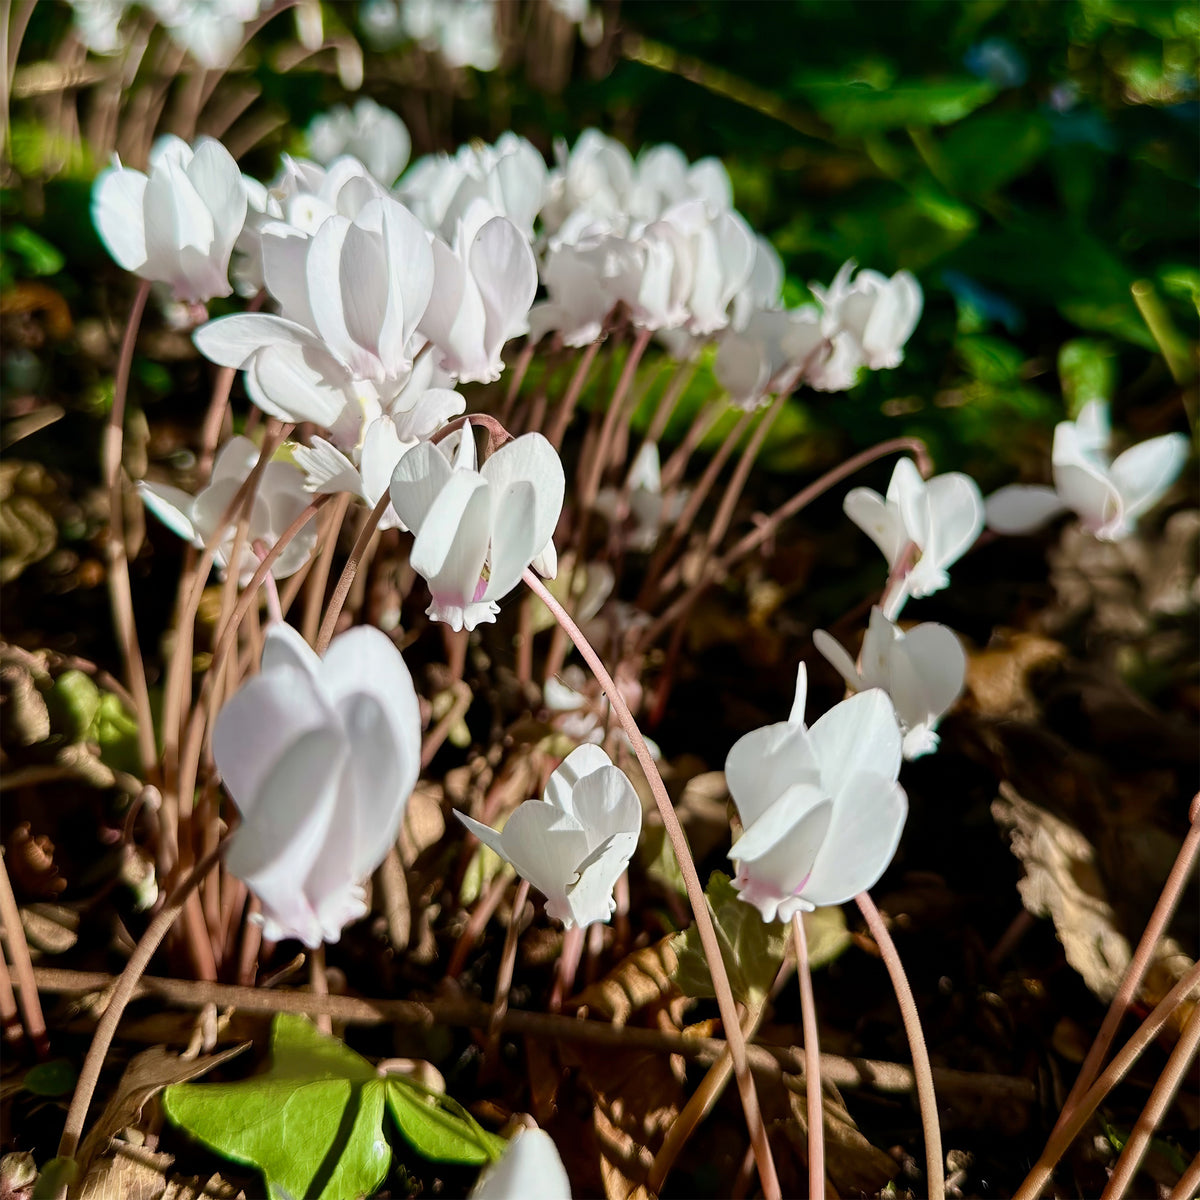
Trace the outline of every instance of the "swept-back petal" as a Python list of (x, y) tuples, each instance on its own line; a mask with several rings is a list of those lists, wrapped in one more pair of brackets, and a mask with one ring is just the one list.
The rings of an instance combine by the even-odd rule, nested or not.
[(636, 832), (617, 832), (595, 848), (579, 866), (579, 880), (567, 887), (566, 894), (572, 920), (563, 920), (567, 929), (576, 926), (585, 927), (593, 923), (607, 921), (615, 909), (614, 889), (617, 882), (626, 869), (636, 848), (638, 837)]
[(985, 505), (986, 523), (995, 532), (1006, 535), (1019, 535), (1035, 532), (1067, 508), (1054, 488), (1037, 485), (1010, 485), (1000, 489), (988, 498)]
[(913, 684), (898, 685), (900, 680), (920, 680), (921, 707), (930, 717), (941, 717), (961, 695), (964, 686), (967, 661), (961, 642), (953, 630), (939, 623), (923, 623), (908, 631), (894, 651), (895, 667), (907, 668), (911, 674), (901, 674), (892, 692), (896, 709), (907, 723), (906, 706), (898, 692), (908, 693)]
[(891, 568), (898, 562), (908, 540), (904, 524), (897, 508), (889, 505), (879, 494), (870, 489), (859, 487), (851, 490), (846, 496), (843, 503), (844, 512), (858, 527), (872, 539), (884, 555)]
[(489, 571), (487, 586), (481, 599), (495, 601), (507, 595), (520, 581), (522, 573), (530, 564), (538, 548), (536, 541), (536, 496), (534, 484), (519, 479), (510, 484), (502, 493), (490, 488), (489, 503), (491, 509)]
[[(565, 811), (574, 811), (570, 798), (573, 788), (584, 778), (599, 770), (613, 765), (609, 755), (599, 746), (588, 742), (577, 747), (563, 760), (550, 776), (543, 794), (543, 801)], [(583, 698), (572, 692), (579, 702), (571, 707), (577, 707), (583, 703)]]
[(830, 634), (823, 630), (815, 630), (812, 635), (814, 646), (842, 677), (849, 688), (856, 691), (860, 689), (862, 682), (852, 657)]
[(430, 442), (422, 442), (403, 456), (395, 466), (389, 490), (393, 506), (401, 520), (410, 530), (419, 530), (434, 502), (450, 478), (452, 466), (439, 448)]
[[(410, 557), (411, 564), (430, 583), (431, 589), (449, 589), (471, 601), (485, 561), (491, 533), (489, 499), (486, 482), (473, 473), (453, 471), (418, 527)], [(412, 527), (397, 504), (401, 517)], [(405, 464), (402, 458), (398, 471)]]
[(636, 792), (626, 773), (614, 765), (610, 764), (590, 773), (578, 781), (564, 810), (573, 814), (585, 831), (590, 851), (598, 848), (604, 842), (617, 834), (633, 834), (635, 842), (642, 825), (642, 808)]
[(387, 372), (395, 376), (407, 362), (407, 346), (431, 300), (435, 274), (433, 253), (424, 226), (403, 205), (389, 199), (382, 201), (382, 234), (388, 279), (387, 306), (379, 336), (379, 354)]
[(1134, 446), (1117, 457), (1112, 464), (1111, 477), (1121, 495), (1126, 521), (1132, 521), (1155, 504), (1172, 484), (1186, 462), (1189, 450), (1189, 439), (1183, 434), (1175, 433), (1154, 438)]
[(743, 825), (748, 828), (790, 786), (803, 782), (817, 783), (819, 768), (806, 730), (802, 727), (782, 722), (752, 731), (738, 740), (730, 750), (725, 763), (726, 781)]
[(830, 798), (821, 785), (798, 783), (787, 788), (742, 834), (731, 846), (729, 857), (739, 862), (753, 862), (762, 858), (787, 840), (790, 848), (799, 859), (806, 859), (810, 864), (820, 841), (810, 846), (793, 844), (790, 835), (815, 808), (828, 802)]
[(478, 286), (485, 312), (484, 352), (491, 361), (496, 358), (505, 341), (527, 328), (527, 316), (537, 290), (537, 266), (528, 241), (512, 222), (502, 215), (486, 222), (479, 231), (468, 254), (468, 267)]
[(503, 445), (483, 463), (481, 474), (496, 491), (495, 495), (503, 495), (510, 484), (520, 480), (528, 481), (534, 488), (535, 506), (530, 533), (535, 555), (551, 540), (561, 513), (565, 492), (565, 477), (559, 454), (541, 433), (529, 433)]
[(216, 139), (201, 136), (196, 142), (192, 158), (186, 169), (186, 174), (211, 216), (213, 233), (209, 252), (215, 264), (227, 269), (230, 253), (246, 221), (247, 197), (240, 170), (229, 151)]
[(185, 491), (170, 485), (151, 483), (143, 480), (137, 483), (138, 493), (148, 509), (165, 525), (178, 536), (195, 545), (203, 545), (203, 539), (199, 537), (191, 517), (195, 497)]

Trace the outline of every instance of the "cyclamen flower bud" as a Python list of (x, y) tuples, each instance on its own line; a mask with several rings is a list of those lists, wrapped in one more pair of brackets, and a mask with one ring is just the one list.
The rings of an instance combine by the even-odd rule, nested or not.
[(542, 1129), (526, 1129), (517, 1132), (510, 1141), (499, 1160), (483, 1170), (470, 1194), (470, 1200), (571, 1200), (570, 1182), (560, 1156), (551, 1137)]
[(160, 137), (151, 152), (149, 175), (117, 164), (98, 175), (92, 190), (92, 218), (103, 242), (119, 265), (146, 280), (169, 285), (176, 300), (198, 304), (232, 293), (228, 272), (231, 253), (245, 221), (248, 198), (238, 166), (224, 146), (210, 138), (199, 138), (194, 149), (175, 136)]
[(380, 864), (395, 839), (420, 769), (420, 716), (416, 693), (400, 652), (381, 630), (359, 625), (335, 638), (321, 659), (292, 627), (276, 622), (267, 632), (261, 670), (219, 711), (213, 734), (213, 755), (225, 785), (242, 814), (242, 823), (233, 835), (225, 861), (230, 872), (245, 882), (261, 901), (264, 936), (272, 940), (295, 936), (310, 947), (338, 940), (343, 926), (367, 913), (361, 882)]
[(500, 833), (458, 811), (455, 815), (479, 839), (516, 868), (519, 873), (547, 897), (547, 913), (570, 928), (608, 920), (614, 909), (613, 889), (633, 854), (641, 830), (642, 807), (631, 782), (600, 747), (588, 743), (575, 749), (551, 775), (542, 800), (526, 800), (512, 815)]

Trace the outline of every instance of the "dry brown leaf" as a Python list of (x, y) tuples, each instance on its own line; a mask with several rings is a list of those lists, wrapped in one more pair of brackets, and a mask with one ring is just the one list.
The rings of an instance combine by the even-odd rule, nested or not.
[(246, 1200), (245, 1192), (226, 1182), (219, 1174), (215, 1174), (202, 1183), (198, 1177), (187, 1179), (171, 1179), (162, 1200)]
[(399, 850), (405, 867), (411, 867), (422, 852), (442, 839), (446, 828), (442, 807), (443, 795), (442, 788), (436, 784), (420, 781), (414, 790), (407, 805), (399, 837)]
[(1104, 1001), (1111, 1000), (1132, 956), (1129, 942), (1116, 926), (1116, 916), (1108, 900), (1091, 842), (1072, 825), (1019, 795), (1010, 784), (1001, 783), (1001, 796), (992, 805), (992, 814), (1001, 827), (1010, 831), (1010, 847), (1025, 867), (1025, 876), (1017, 885), (1023, 904), (1034, 916), (1051, 917), (1069, 964), (1079, 973), (1089, 988)]
[(1015, 632), (997, 629), (988, 647), (981, 651), (968, 652), (966, 694), (976, 710), (984, 717), (1035, 720), (1041, 710), (1029, 686), (1029, 675), (1063, 659), (1067, 652), (1060, 642), (1035, 634)]
[(645, 1177), (667, 1130), (678, 1116), (684, 1101), (682, 1072), (677, 1072), (672, 1056), (604, 1047), (562, 1044), (559, 1049), (564, 1061), (579, 1067), (580, 1078), (594, 1100), (593, 1123), (601, 1158), (600, 1167), (607, 1200), (626, 1200), (644, 1190)]
[(606, 1018), (615, 1026), (622, 1027), (632, 1014), (650, 1004), (668, 999), (677, 992), (672, 979), (677, 963), (672, 936), (630, 954), (603, 978), (590, 985), (571, 1002), (576, 1005)]
[(78, 1200), (163, 1200), (167, 1189), (167, 1174), (174, 1162), (173, 1156), (165, 1153), (155, 1153), (144, 1148), (122, 1144), (114, 1146), (114, 1152), (96, 1162), (83, 1179), (78, 1192)]
[[(827, 1083), (823, 1089), (825, 1159), (827, 1178), (832, 1187), (827, 1188), (828, 1196), (873, 1196), (893, 1178), (898, 1168), (896, 1162), (886, 1153), (873, 1145), (859, 1130), (836, 1087)], [(806, 1086), (803, 1076), (784, 1075), (783, 1081), (787, 1089), (792, 1118), (787, 1125), (788, 1137), (807, 1163), (807, 1113)]]
[(104, 1152), (110, 1141), (120, 1130), (137, 1124), (143, 1107), (152, 1097), (167, 1086), (194, 1080), (245, 1050), (252, 1043), (246, 1042), (221, 1052), (198, 1059), (186, 1060), (159, 1045), (137, 1055), (128, 1064), (113, 1096), (85, 1140), (77, 1157), (81, 1172), (86, 1172), (92, 1158)]

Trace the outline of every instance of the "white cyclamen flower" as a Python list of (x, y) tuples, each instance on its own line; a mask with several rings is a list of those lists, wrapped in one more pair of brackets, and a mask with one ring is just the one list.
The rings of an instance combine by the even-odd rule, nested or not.
[(498, 1161), (483, 1169), (469, 1196), (469, 1200), (571, 1200), (570, 1182), (560, 1156), (551, 1137), (542, 1129), (524, 1129), (516, 1132)]
[(199, 138), (194, 149), (170, 134), (157, 140), (151, 152), (149, 175), (117, 164), (98, 175), (92, 190), (92, 219), (107, 249), (119, 265), (146, 280), (169, 285), (176, 300), (199, 304), (232, 293), (228, 272), (231, 252), (245, 221), (248, 201), (241, 173), (225, 146), (210, 138)]
[(810, 287), (823, 306), (822, 329), (833, 345), (834, 351), (830, 364), (820, 378), (814, 379), (813, 386), (821, 390), (840, 391), (852, 386), (859, 367), (864, 366), (872, 370), (895, 368), (903, 361), (903, 348), (918, 322), (923, 306), (923, 294), (915, 278), (907, 271), (899, 271), (890, 279), (874, 270), (863, 270), (851, 281), (856, 262), (847, 260), (827, 290), (815, 284)]
[(1107, 403), (1097, 399), (1086, 404), (1075, 422), (1061, 422), (1056, 426), (1052, 452), (1054, 488), (1018, 485), (1003, 488), (987, 499), (987, 525), (1003, 535), (1033, 532), (1058, 514), (1069, 510), (1076, 513), (1084, 527), (1101, 540), (1118, 541), (1133, 533), (1138, 518), (1156, 503), (1175, 480), (1188, 457), (1188, 437), (1179, 433), (1163, 435), (1135, 445), (1112, 460), (1108, 457), (1110, 427)]
[(547, 913), (569, 928), (607, 921), (615, 909), (613, 890), (635, 850), (642, 823), (642, 807), (632, 783), (599, 746), (585, 744), (575, 749), (551, 775), (542, 799), (522, 802), (499, 833), (457, 811), (455, 815), (472, 832), (547, 897)]
[(633, 551), (646, 552), (653, 550), (662, 527), (677, 520), (690, 493), (688, 489), (677, 489), (669, 499), (662, 496), (660, 459), (657, 443), (648, 442), (641, 447), (630, 469), (625, 487), (627, 494), (627, 509), (622, 508), (622, 491), (615, 488), (604, 488), (598, 493), (593, 508), (613, 524), (632, 517), (632, 527), (625, 536), (625, 542)]
[(801, 663), (790, 720), (758, 729), (740, 738), (729, 753), (725, 768), (726, 780), (744, 830), (729, 852), (737, 867), (734, 884), (743, 899), (757, 908), (765, 921), (788, 921), (796, 912), (843, 903), (874, 885), (888, 866), (897, 848), (907, 812), (907, 796), (897, 780), (901, 759), (901, 735), (892, 703), (884, 692), (875, 688), (837, 704), (808, 730), (805, 726), (806, 672)]
[(352, 110), (344, 105), (337, 105), (312, 120), (308, 127), (307, 136), (310, 152), (316, 161), (327, 165), (344, 154), (352, 155), (363, 162), (374, 178), (386, 187), (391, 187), (407, 163), (411, 149), (411, 139), (405, 123), (398, 115), (367, 97), (361, 97)]
[(469, 424), (463, 428), (453, 463), (442, 446), (424, 441), (403, 455), (396, 468), (390, 486), (391, 503), (400, 520), (415, 534), (410, 563), (428, 582), (432, 598), (427, 614), (457, 630), (495, 620), (499, 600), (515, 587), (525, 569), (537, 558), (551, 577), (557, 569), (552, 538), (564, 500), (565, 476), (557, 452), (541, 434), (529, 433), (502, 446), (477, 471), (473, 436)]
[(893, 572), (898, 568), (910, 543), (915, 547), (919, 557), (906, 576), (906, 591), (916, 598), (927, 596), (949, 585), (947, 569), (973, 545), (982, 530), (984, 521), (983, 501), (977, 485), (967, 474), (949, 473), (923, 480), (912, 461), (906, 458), (897, 463), (885, 498), (868, 488), (856, 488), (847, 494), (843, 506), (847, 516), (878, 545)]
[(435, 282), (418, 329), (440, 352), (439, 366), (463, 382), (495, 382), (503, 371), (502, 349), (506, 341), (528, 331), (528, 316), (537, 288), (537, 266), (530, 245), (512, 221), (502, 216), (488, 217), (489, 205), (479, 200), (459, 223), (452, 247), (438, 237), (431, 244), (435, 268)]
[(267, 630), (260, 673), (248, 681), (221, 709), (213, 731), (213, 756), (225, 784), (243, 819), (232, 838), (224, 863), (261, 900), (264, 935), (272, 941), (294, 936), (310, 947), (337, 940), (345, 925), (367, 913), (362, 882), (379, 865), (396, 838), (420, 768), (420, 718), (418, 701), (408, 669), (393, 642), (378, 629), (362, 625), (337, 636), (321, 659), (292, 627), (277, 622)]
[(936, 724), (961, 695), (965, 683), (966, 657), (956, 633), (939, 623), (923, 623), (903, 632), (879, 608), (874, 607), (860, 653), (861, 667), (856, 666), (849, 653), (824, 630), (816, 630), (812, 636), (817, 650), (836, 668), (851, 689), (857, 692), (878, 688), (888, 693), (893, 702), (903, 733), (903, 755), (909, 760), (937, 749)]
[[(140, 481), (137, 489), (148, 509), (175, 533), (200, 549), (216, 533), (221, 517), (258, 460), (261, 451), (248, 437), (231, 438), (216, 458), (209, 484), (194, 497), (181, 489), (168, 485)], [(248, 583), (262, 558), (254, 549), (256, 545), (266, 553), (310, 503), (301, 470), (288, 461), (271, 461), (265, 466), (255, 493), (238, 573), (241, 584)], [(291, 541), (270, 569), (275, 580), (289, 577), (307, 561), (317, 538), (316, 525), (310, 521)], [(236, 520), (228, 525), (216, 551), (215, 562), (221, 569), (227, 569), (235, 540)]]
[(261, 237), (266, 287), (281, 306), (281, 314), (242, 313), (213, 320), (196, 332), (193, 340), (204, 355), (220, 365), (246, 369), (247, 394), (269, 415), (290, 422), (310, 421), (329, 429), (348, 419), (351, 445), (361, 436), (361, 408), (347, 412), (348, 405), (368, 399), (384, 411), (408, 383), (413, 365), (413, 335), (434, 290), (434, 261), (425, 230), (407, 209), (392, 199), (379, 195), (364, 203), (353, 219), (337, 214), (326, 217), (311, 238), (293, 226), (278, 222), (264, 227)]

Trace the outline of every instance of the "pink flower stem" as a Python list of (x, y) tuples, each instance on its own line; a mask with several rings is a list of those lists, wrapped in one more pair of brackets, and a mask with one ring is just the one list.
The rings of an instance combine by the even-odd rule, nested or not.
[(796, 912), (791, 920), (796, 953), (801, 1003), (803, 1036), (804, 1040), (809, 1190), (810, 1200), (825, 1199), (824, 1114), (820, 1070), (820, 1055), (815, 1006), (805, 927), (802, 913)]
[(139, 328), (151, 288), (150, 281), (141, 281), (135, 296), (119, 352), (114, 379), (113, 399), (103, 443), (103, 464), (109, 499), (109, 526), (107, 543), (108, 571), (107, 576), (116, 633), (125, 669), (126, 682), (135, 702), (138, 747), (144, 779), (149, 782), (156, 771), (158, 757), (148, 688), (136, 630), (124, 527), (124, 490), (122, 484), (122, 458), (126, 401), (133, 357)]
[(347, 491), (338, 495), (327, 509), (319, 538), (321, 545), (307, 583), (301, 632), (310, 645), (315, 642), (324, 605), (327, 585), (340, 534), (352, 496)]
[(603, 341), (599, 338), (586, 346), (579, 358), (574, 374), (546, 432), (547, 438), (556, 449), (560, 446), (593, 363)]
[(0, 855), (0, 918), (3, 922), (8, 952), (20, 991), (20, 1003), (25, 1034), (39, 1058), (45, 1058), (49, 1048), (46, 1026), (34, 977), (34, 969), (17, 902), (9, 878), (4, 855)]
[(365, 552), (390, 502), (390, 495), (385, 491), (364, 522), (332, 596), (319, 632), (315, 646), (316, 654), (323, 656), (332, 638), (345, 601)]
[(568, 994), (573, 990), (584, 947), (584, 930), (577, 926), (565, 932), (561, 949), (556, 966), (555, 980), (547, 1009), (552, 1012), (559, 1012)]
[(865, 891), (856, 897), (856, 902), (881, 953), (900, 1007), (902, 1019), (913, 1059), (913, 1071), (926, 1147), (927, 1192), (930, 1200), (945, 1200), (944, 1161), (936, 1096), (927, 1047), (915, 1001), (899, 956), (886, 924), (869, 894)]
[(720, 419), (729, 406), (717, 399), (719, 392), (714, 392), (702, 404), (685, 434), (670, 456), (661, 466), (660, 480), (664, 495), (670, 491), (682, 480), (691, 457), (695, 450)]
[(503, 1020), (507, 1011), (517, 952), (517, 946), (530, 888), (529, 882), (521, 877), (512, 904), (510, 918), (498, 970), (495, 995), (488, 1034), (489, 1050), (494, 1052), (498, 1047)]
[[(90, 1103), (119, 1022), (155, 952), (200, 882), (216, 864), (224, 847), (224, 842), (199, 862), (169, 897), (163, 908), (149, 923), (112, 990), (108, 1003), (100, 1019), (80, 1072), (68, 1111), (58, 1150), (58, 1158), (73, 1157), (78, 1149)], [(67, 1186), (64, 1182), (58, 1194), (58, 1200), (65, 1200)]]
[(1093, 1044), (1066, 1099), (1051, 1136), (1059, 1132), (1070, 1119), (1076, 1106), (1093, 1082), (1122, 1022), (1155, 955), (1159, 943), (1174, 913), (1200, 850), (1200, 793), (1192, 800), (1189, 813), (1191, 826), (1169, 874), (1156, 904)]
[(1197, 1154), (1193, 1159), (1170, 1194), (1167, 1200), (1194, 1200), (1195, 1195), (1200, 1194), (1200, 1154)]
[(1036, 1200), (1050, 1181), (1053, 1169), (1109, 1093), (1126, 1075), (1146, 1048), (1152, 1043), (1177, 1007), (1200, 985), (1200, 964), (1195, 964), (1179, 982), (1164, 997), (1073, 1109), (1070, 1117), (1061, 1127), (1053, 1132), (1039, 1160), (1015, 1194), (1014, 1200)]
[[(328, 996), (329, 992), (326, 970), (325, 947), (324, 942), (308, 952), (310, 989), (313, 994), (321, 997)], [(332, 1018), (326, 1013), (318, 1013), (315, 1018), (315, 1024), (319, 1030), (327, 1035), (332, 1035)]]
[(764, 1194), (770, 1200), (779, 1200), (781, 1191), (748, 1061), (735, 1002), (708, 905), (683, 829), (641, 731), (607, 669), (571, 617), (529, 568), (522, 577), (564, 629), (600, 683), (618, 720), (630, 739), (654, 798), (681, 872), (710, 971), (731, 1057)]
[(783, 391), (774, 401), (756, 428), (740, 458), (724, 494), (706, 540), (706, 548), (713, 552), (720, 543), (732, 520), (736, 506), (755, 462), (770, 431), (786, 403), (789, 394)]
[(929, 460), (924, 445), (919, 440), (905, 437), (890, 440), (862, 452), (827, 472), (794, 496), (735, 543), (720, 559), (706, 563), (699, 580), (668, 607), (646, 630), (639, 643), (639, 650), (644, 650), (652, 644), (684, 613), (688, 611), (698, 595), (745, 557), (774, 537), (780, 525), (830, 489), (876, 459), (901, 451), (911, 452), (917, 460), (919, 469), (924, 471)]
[(1102, 1200), (1121, 1200), (1136, 1174), (1154, 1133), (1171, 1104), (1200, 1047), (1200, 1006), (1196, 1006), (1186, 1021), (1181, 1036), (1153, 1088), (1150, 1096), (1119, 1156), (1116, 1166), (1102, 1195)]

